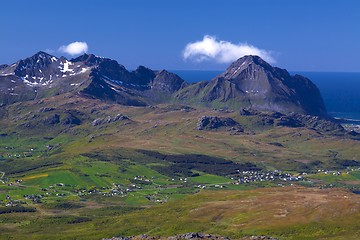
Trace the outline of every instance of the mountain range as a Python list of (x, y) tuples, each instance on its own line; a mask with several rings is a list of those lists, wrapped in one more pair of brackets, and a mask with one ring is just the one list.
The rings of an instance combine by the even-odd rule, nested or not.
[(285, 113), (298, 113), (328, 118), (323, 100), (317, 87), (308, 79), (299, 75), (292, 76), (285, 70), (272, 66), (257, 56), (245, 56), (232, 63), (225, 71), (211, 80), (190, 84), (175, 74), (165, 70), (155, 71), (140, 65), (135, 71), (129, 71), (116, 61), (108, 58), (99, 57), (92, 54), (85, 54), (69, 60), (64, 57), (58, 58), (41, 51), (32, 56), (9, 65), (0, 65), (0, 104), (6, 104), (49, 97), (65, 93), (72, 93), (85, 97), (132, 106), (147, 106), (162, 103), (181, 103), (219, 108), (227, 108), (236, 110), (247, 108), (264, 111), (273, 111)]

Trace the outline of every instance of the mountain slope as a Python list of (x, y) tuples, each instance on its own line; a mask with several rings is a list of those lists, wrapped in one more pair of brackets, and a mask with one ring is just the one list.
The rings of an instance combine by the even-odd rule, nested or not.
[(162, 102), (170, 99), (174, 92), (187, 85), (183, 79), (176, 75), (165, 70), (159, 71), (154, 71), (140, 65), (135, 71), (129, 72), (125, 67), (114, 60), (106, 58), (98, 57), (92, 54), (85, 54), (76, 58), (69, 60), (63, 57), (59, 58), (43, 52), (39, 52), (34, 55), (11, 65), (1, 65), (0, 70), (0, 104), (6, 104), (53, 96), (65, 93), (73, 93), (90, 98), (94, 98), (126, 105), (142, 106)]
[(180, 91), (175, 96), (182, 101), (197, 102), (204, 105), (220, 107), (241, 108), (245, 108), (249, 107), (258, 110), (275, 111), (287, 113), (292, 112), (322, 116), (327, 116), (326, 110), (318, 88), (308, 79), (299, 75), (292, 76), (284, 69), (273, 67), (257, 56), (246, 56), (237, 60), (228, 67), (226, 71), (209, 81), (194, 84)]

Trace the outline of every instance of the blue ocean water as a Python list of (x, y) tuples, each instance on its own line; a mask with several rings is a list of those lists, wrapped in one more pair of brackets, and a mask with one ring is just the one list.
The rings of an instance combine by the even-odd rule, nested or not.
[[(318, 87), (324, 100), (327, 110), (332, 116), (342, 118), (360, 120), (360, 72), (291, 72), (291, 74), (300, 74), (312, 80)], [(194, 71), (179, 70), (175, 71), (171, 71), (177, 74), (185, 80), (192, 83), (205, 80), (209, 80), (221, 73), (223, 71)]]
[(351, 72), (339, 73), (341, 72), (300, 72), (298, 73), (308, 78), (314, 82), (318, 87), (324, 100), (327, 110), (332, 116), (337, 117), (343, 118), (360, 120), (360, 73), (356, 72), (355, 73)]

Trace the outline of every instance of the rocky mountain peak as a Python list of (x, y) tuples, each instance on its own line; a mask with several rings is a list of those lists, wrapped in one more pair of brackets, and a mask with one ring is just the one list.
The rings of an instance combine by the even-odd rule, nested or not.
[(241, 58), (240, 58), (234, 62), (227, 68), (225, 72), (220, 75), (220, 77), (222, 77), (227, 80), (230, 80), (235, 79), (244, 74), (243, 72), (247, 70), (249, 71), (247, 72), (253, 72), (259, 70), (263, 70), (272, 72), (273, 69), (272, 66), (259, 57), (251, 55), (248, 55)]
[(155, 78), (155, 74), (153, 70), (150, 69), (143, 66), (139, 66), (136, 70), (132, 72), (134, 80), (137, 85), (147, 85)]
[(243, 63), (253, 64), (260, 65), (264, 67), (271, 67), (271, 65), (265, 61), (260, 57), (255, 55), (247, 55), (245, 56), (240, 58), (232, 63), (229, 68), (232, 66), (239, 66), (243, 65)]
[(4, 64), (0, 65), (0, 70), (7, 68), (9, 66), (7, 64)]
[(152, 86), (155, 90), (156, 89), (170, 93), (176, 92), (177, 91), (181, 88), (185, 86), (186, 86), (186, 82), (176, 74), (169, 72), (165, 70), (161, 70), (156, 73), (156, 77), (153, 80)]
[(98, 64), (99, 64), (105, 60), (105, 58), (97, 56), (93, 54), (88, 54), (86, 53), (76, 58), (71, 59), (70, 61), (73, 62), (84, 62), (85, 65), (89, 67), (94, 66)]
[(284, 69), (277, 68), (272, 66), (258, 56), (244, 56), (234, 62), (221, 74), (209, 81), (191, 85), (177, 94), (177, 99), (191, 99), (195, 102), (194, 98), (208, 106), (212, 105), (217, 106), (228, 107), (233, 109), (246, 107), (259, 110), (270, 111), (275, 111), (285, 113), (295, 112), (300, 113), (327, 117), (326, 109), (318, 89), (309, 79), (298, 75), (292, 76)]
[(36, 53), (31, 57), (29, 58), (33, 58), (38, 59), (36, 58), (48, 59), (54, 57), (54, 56), (50, 54), (43, 51), (40, 51)]
[(58, 59), (58, 58), (47, 53), (40, 51), (32, 56), (23, 60), (21, 60), (18, 62), (16, 67), (14, 71), (15, 75), (22, 77), (23, 77), (27, 76), (25, 75), (32, 76), (38, 75), (35, 72), (40, 70), (41, 71), (43, 70), (53, 63), (59, 60)]

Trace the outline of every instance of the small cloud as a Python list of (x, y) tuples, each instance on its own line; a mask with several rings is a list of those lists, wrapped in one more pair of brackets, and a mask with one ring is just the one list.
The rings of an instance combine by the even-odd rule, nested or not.
[(260, 57), (271, 64), (276, 62), (272, 56), (271, 52), (266, 50), (260, 49), (256, 47), (246, 43), (233, 44), (233, 43), (226, 41), (221, 41), (217, 40), (214, 36), (205, 35), (201, 41), (190, 43), (187, 44), (183, 52), (183, 56), (184, 60), (189, 59), (198, 62), (209, 61), (213, 60), (219, 63), (230, 63), (246, 55), (256, 55)]
[(74, 55), (83, 54), (81, 53), (86, 53), (88, 50), (88, 46), (86, 42), (76, 42), (78, 41), (70, 43), (71, 44), (61, 46), (58, 50), (61, 52), (66, 53), (73, 56)]

